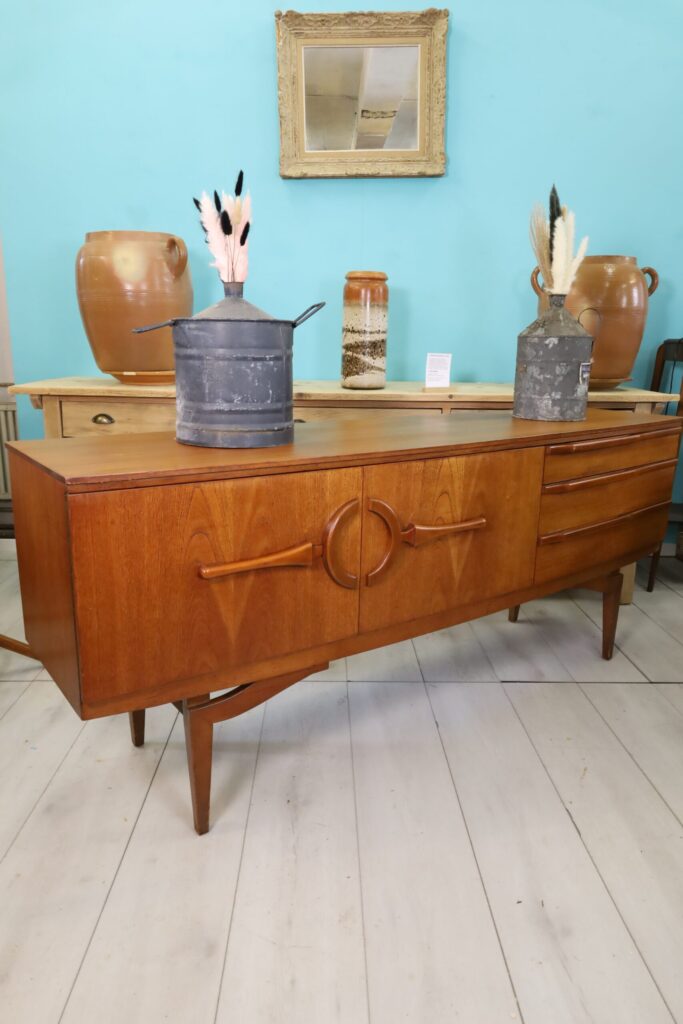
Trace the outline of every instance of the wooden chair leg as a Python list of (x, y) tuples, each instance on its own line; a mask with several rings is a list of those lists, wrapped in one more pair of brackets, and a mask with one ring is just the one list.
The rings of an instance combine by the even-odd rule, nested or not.
[(145, 709), (143, 709), (129, 712), (129, 720), (132, 744), (137, 747), (143, 746), (145, 737)]
[(508, 618), (510, 622), (517, 622), (519, 614), (520, 609), (521, 605), (516, 605), (508, 609)]
[(623, 578), (620, 572), (606, 578), (606, 585), (603, 591), (603, 617), (602, 656), (604, 660), (612, 660), (620, 603)]
[(647, 592), (651, 593), (654, 589), (659, 562), (661, 554), (661, 544), (651, 557), (647, 587)]
[(209, 817), (212, 761), (213, 721), (203, 708), (193, 708), (193, 704), (208, 700), (208, 697), (196, 698), (191, 701), (183, 701), (183, 716), (193, 812), (194, 826), (199, 836), (209, 831)]

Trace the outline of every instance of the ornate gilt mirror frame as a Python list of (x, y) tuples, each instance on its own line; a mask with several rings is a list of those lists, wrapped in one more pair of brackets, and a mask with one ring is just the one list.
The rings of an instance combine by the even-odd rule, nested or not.
[[(275, 12), (277, 41), (280, 132), (280, 175), (285, 178), (350, 177), (439, 176), (445, 172), (446, 33), (448, 25), (448, 10), (432, 8), (417, 12), (302, 13), (291, 11)], [(304, 47), (418, 47), (418, 91), (416, 147), (408, 149), (305, 149), (305, 122)]]

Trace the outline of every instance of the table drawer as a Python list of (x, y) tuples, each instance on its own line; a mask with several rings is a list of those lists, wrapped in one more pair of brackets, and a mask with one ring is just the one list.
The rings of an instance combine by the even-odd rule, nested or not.
[(648, 507), (670, 500), (677, 460), (672, 459), (665, 462), (561, 482), (545, 484), (543, 490), (538, 534), (542, 536), (556, 532), (614, 519), (629, 512)]
[(670, 504), (668, 500), (660, 506), (631, 513), (598, 525), (583, 527), (539, 539), (536, 562), (535, 580), (537, 584), (570, 575), (592, 566), (598, 567), (617, 559), (624, 565), (657, 547), (666, 532)]
[(83, 699), (91, 708), (141, 690), (160, 695), (180, 681), (224, 672), (229, 686), (230, 669), (265, 661), (351, 636), (357, 631), (362, 470), (356, 468), (201, 483), (142, 487), (69, 496), (69, 501)]
[(146, 401), (141, 399), (127, 400), (106, 399), (100, 400), (62, 400), (61, 405), (62, 437), (93, 435), (152, 432), (166, 430), (175, 430), (175, 401), (162, 402)]
[(664, 430), (627, 434), (615, 437), (597, 438), (593, 440), (556, 444), (547, 447), (544, 471), (544, 482), (552, 482), (574, 479), (676, 458), (681, 434), (678, 427)]

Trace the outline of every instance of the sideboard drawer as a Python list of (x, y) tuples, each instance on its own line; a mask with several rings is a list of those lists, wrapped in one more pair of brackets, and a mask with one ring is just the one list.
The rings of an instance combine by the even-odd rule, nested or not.
[(630, 434), (614, 437), (602, 437), (594, 440), (554, 444), (547, 447), (543, 481), (550, 482), (574, 479), (676, 458), (681, 434), (680, 429), (674, 427), (669, 429)]
[(174, 683), (274, 658), (351, 636), (357, 631), (362, 469), (351, 468), (222, 481), (145, 487), (69, 496), (69, 503), (83, 701), (90, 708), (140, 690), (161, 694)]
[(133, 400), (101, 399), (103, 400), (62, 400), (61, 407), (62, 436), (67, 437), (90, 435), (116, 434), (159, 431), (175, 429), (175, 401), (160, 402)]
[(665, 501), (661, 506), (629, 513), (618, 519), (560, 534), (540, 538), (537, 554), (535, 580), (537, 584), (577, 573), (588, 567), (606, 564), (618, 558), (623, 558), (622, 564), (627, 564), (640, 554), (654, 550), (663, 538), (668, 524), (669, 502)]
[(539, 534), (543, 536), (554, 532), (612, 520), (626, 513), (649, 507), (670, 499), (677, 462), (673, 459), (668, 461), (569, 481), (545, 484), (541, 500), (541, 513), (539, 523)]
[(360, 622), (361, 633), (429, 615), (530, 585), (533, 580), (543, 460), (543, 448), (528, 449), (368, 467), (365, 471), (362, 579)]

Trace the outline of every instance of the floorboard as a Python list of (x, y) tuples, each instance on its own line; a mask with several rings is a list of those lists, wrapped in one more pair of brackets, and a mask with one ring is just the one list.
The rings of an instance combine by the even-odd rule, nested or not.
[[(601, 630), (567, 595), (555, 595), (545, 599), (531, 602), (522, 606), (519, 624), (529, 622), (539, 629), (549, 645), (572, 678), (577, 681), (630, 682), (643, 682), (647, 678), (617, 647), (611, 660), (607, 661), (601, 658)], [(519, 679), (527, 678), (520, 674)]]
[(175, 714), (164, 708), (148, 714), (149, 742), (139, 751), (131, 748), (127, 721), (121, 716), (87, 723), (0, 865), (0, 892), (2, 896), (2, 929), (0, 933), (0, 969), (3, 1015), (10, 1024), (51, 1024), (58, 1020), (112, 883), (170, 731)]
[[(647, 684), (639, 686), (602, 686), (590, 689), (631, 749), (633, 759), (597, 713), (591, 702), (577, 688), (511, 687), (507, 692), (625, 923), (675, 1019), (683, 1021), (683, 827), (656, 792), (645, 773), (648, 769), (660, 777), (666, 762), (679, 765), (683, 724), (675, 720), (676, 730), (666, 730), (662, 725), (659, 693)], [(669, 797), (681, 804), (681, 770), (667, 787)], [(655, 755), (655, 732), (660, 745), (670, 747), (669, 757)], [(614, 1020), (630, 1019), (621, 1013), (614, 1013)], [(644, 1012), (638, 1020), (652, 1019)], [(641, 756), (646, 764), (639, 768)]]
[(347, 659), (348, 681), (379, 682), (422, 682), (422, 675), (413, 644), (410, 639), (402, 642), (359, 654)]
[(260, 708), (214, 728), (213, 823), (210, 832), (199, 839), (192, 829), (182, 720), (178, 718), (160, 765), (66, 1007), (62, 1024), (98, 1021), (102, 1024), (151, 1024), (158, 1021), (167, 1024), (213, 1024), (238, 875), (264, 708)]
[(584, 684), (582, 690), (681, 823), (683, 823), (683, 716), (671, 713), (671, 706), (665, 695), (649, 684), (631, 685), (614, 684), (606, 686), (595, 684)]
[[(6, 852), (83, 728), (83, 724), (52, 682), (37, 681), (31, 683), (0, 721), (0, 777), (2, 784), (0, 791), (0, 860)], [(22, 684), (4, 684), (16, 687)]]
[[(620, 608), (616, 637), (617, 645), (648, 679), (655, 682), (683, 682), (683, 645), (634, 604)], [(601, 622), (601, 603), (599, 595), (576, 591), (576, 603), (596, 625)]]
[(500, 612), (475, 621), (471, 624), (474, 633), (492, 666), (498, 679), (511, 681), (521, 679), (533, 681), (571, 681), (571, 676), (546, 641), (541, 629), (526, 618), (515, 623), (509, 622), (507, 612)]
[(492, 666), (476, 636), (470, 623), (466, 623), (416, 638), (413, 642), (423, 677), (427, 681), (442, 682), (475, 681), (481, 682), (496, 681), (496, 676)]
[(267, 704), (243, 855), (216, 1023), (333, 1022), (340, 1024), (365, 1024), (368, 1020), (363, 931), (346, 683), (303, 683)]
[[(542, 765), (501, 686), (485, 687), (468, 684), (456, 687), (440, 685), (429, 688), (433, 705), (520, 1005), (525, 1024), (671, 1024), (671, 1016)], [(554, 686), (553, 692), (560, 695), (574, 687)], [(544, 684), (528, 684), (531, 691), (547, 689)]]
[(507, 1024), (516, 1017), (516, 1002), (431, 709), (423, 686), (378, 683), (349, 687), (358, 818), (370, 1009), (373, 1024), (461, 1021), (471, 1024)]

